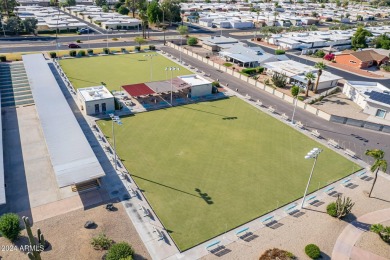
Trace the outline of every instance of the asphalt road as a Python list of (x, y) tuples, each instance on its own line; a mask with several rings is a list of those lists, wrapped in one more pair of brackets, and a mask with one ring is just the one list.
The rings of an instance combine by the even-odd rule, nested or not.
[[(368, 149), (381, 149), (386, 152), (386, 159), (390, 162), (390, 135), (383, 133), (345, 125), (330, 122), (322, 119), (297, 107), (295, 116), (295, 120), (300, 121), (309, 129), (317, 129), (325, 139), (331, 138), (337, 141), (343, 147), (355, 151), (358, 156), (368, 163), (373, 162), (372, 158), (364, 156), (364, 151)], [(224, 86), (227, 82), (231, 90), (237, 89), (243, 95), (247, 94), (255, 100), (259, 99), (266, 106), (273, 106), (279, 114), (285, 113), (291, 118), (293, 110), (293, 106), (286, 102), (241, 80), (230, 75), (185, 54), (181, 54), (183, 62), (190, 64), (196, 68), (205, 72), (214, 80), (218, 79)], [(168, 47), (162, 47), (161, 49), (179, 58), (178, 51)]]

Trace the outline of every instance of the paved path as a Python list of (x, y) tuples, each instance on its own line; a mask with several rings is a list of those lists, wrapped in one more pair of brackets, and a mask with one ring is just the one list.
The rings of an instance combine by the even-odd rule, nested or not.
[(363, 233), (369, 230), (371, 224), (381, 223), (385, 221), (390, 220), (390, 208), (387, 209), (385, 209), (369, 213), (360, 217), (356, 220), (350, 223), (343, 231), (339, 236), (335, 244), (332, 254), (332, 259), (343, 260), (349, 260), (354, 255), (360, 257), (354, 259), (363, 259), (362, 256), (363, 254), (369, 258), (364, 257), (364, 259), (385, 259), (363, 250), (358, 248), (353, 247)]

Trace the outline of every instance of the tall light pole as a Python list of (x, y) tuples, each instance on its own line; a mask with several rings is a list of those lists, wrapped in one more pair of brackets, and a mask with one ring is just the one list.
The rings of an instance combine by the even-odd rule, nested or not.
[(166, 67), (165, 70), (167, 71), (171, 71), (171, 102), (170, 100), (171, 106), (173, 106), (173, 71), (177, 71), (175, 70), (179, 71), (181, 69), (178, 67)]
[(308, 159), (314, 159), (313, 167), (312, 168), (308, 182), (306, 187), (302, 201), (301, 208), (305, 207), (304, 206), (305, 200), (310, 183), (314, 170), (318, 156), (323, 150), (318, 148), (314, 148), (303, 158)]
[(116, 148), (115, 135), (114, 126), (114, 122), (119, 125), (122, 125), (122, 123), (119, 117), (120, 116), (115, 116), (115, 115), (111, 113), (109, 115), (112, 121), (112, 134), (113, 138), (114, 154), (114, 158), (115, 170), (117, 170), (117, 155)]
[(147, 57), (150, 59), (150, 74), (151, 72), (150, 77), (150, 82), (152, 82), (153, 74), (153, 68), (152, 61), (153, 57), (157, 56), (157, 54), (147, 54), (142, 56)]

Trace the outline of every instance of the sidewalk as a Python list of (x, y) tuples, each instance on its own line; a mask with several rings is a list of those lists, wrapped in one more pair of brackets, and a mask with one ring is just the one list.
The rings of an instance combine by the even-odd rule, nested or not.
[(343, 231), (338, 238), (334, 247), (332, 254), (332, 259), (345, 260), (349, 260), (353, 256), (358, 256), (359, 258), (354, 259), (362, 259), (364, 254), (364, 259), (379, 260), (384, 258), (373, 254), (367, 251), (353, 247), (363, 233), (369, 230), (371, 224), (381, 223), (385, 221), (390, 220), (390, 208), (369, 213), (360, 217), (356, 220), (349, 224)]

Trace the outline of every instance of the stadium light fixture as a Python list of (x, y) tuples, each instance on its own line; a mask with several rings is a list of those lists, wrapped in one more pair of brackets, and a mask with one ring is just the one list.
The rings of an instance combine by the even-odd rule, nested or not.
[(306, 156), (303, 158), (308, 159), (314, 159), (313, 167), (312, 168), (309, 178), (304, 194), (302, 201), (301, 208), (303, 208), (307, 193), (314, 170), (318, 156), (323, 150), (318, 148), (314, 148), (309, 152), (308, 152)]

